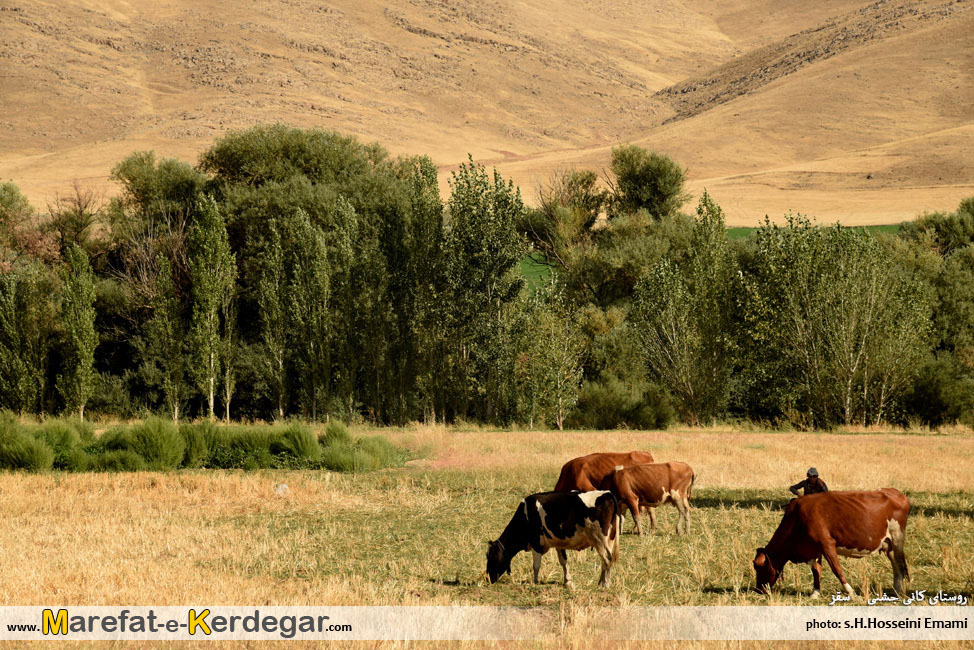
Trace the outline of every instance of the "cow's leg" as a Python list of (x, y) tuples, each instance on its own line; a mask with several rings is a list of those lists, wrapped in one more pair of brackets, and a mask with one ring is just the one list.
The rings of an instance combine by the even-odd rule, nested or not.
[(635, 530), (637, 535), (642, 535), (641, 521), (641, 517), (639, 509), (638, 497), (633, 497), (625, 499), (625, 503), (632, 513), (635, 525)]
[[(602, 563), (602, 570), (599, 582), (599, 587), (605, 587), (609, 586), (610, 580), (610, 570), (617, 553), (613, 554), (612, 548), (608, 539), (599, 533), (596, 540), (594, 547), (599, 555)], [(617, 550), (617, 541), (616, 543), (616, 552)]]
[(905, 534), (898, 524), (896, 526), (890, 525), (890, 533), (889, 548), (887, 554), (891, 563), (894, 575), (894, 590), (898, 596), (902, 597), (904, 594), (903, 584), (904, 578), (909, 580), (909, 573), (905, 557), (904, 549), (905, 541)]
[(909, 577), (908, 571), (902, 546), (898, 546), (892, 541), (884, 551), (888, 558), (892, 567), (894, 579), (894, 590), (898, 596), (902, 597), (904, 594), (904, 579)]
[(650, 505), (647, 509), (650, 519), (650, 532), (655, 534), (657, 522), (656, 517), (655, 508)]
[(820, 562), (821, 558), (816, 558), (807, 562), (811, 568), (813, 579), (813, 591), (810, 598), (816, 599), (820, 597), (821, 564)]
[(624, 520), (621, 515), (616, 518), (616, 524), (614, 533), (610, 532), (613, 536), (612, 557), (613, 562), (617, 561), (619, 556), (619, 542), (622, 531)]
[(539, 581), (539, 573), (542, 559), (544, 552), (533, 551), (533, 580), (536, 585)]
[(570, 587), (572, 586), (572, 581), (568, 565), (568, 560), (566, 551), (563, 549), (557, 549), (557, 555), (560, 563), (563, 569), (565, 586)]
[(883, 552), (890, 561), (893, 572), (893, 578), (894, 590), (898, 596), (902, 596), (902, 577), (899, 565), (894, 557), (891, 544), (887, 542), (883, 549)]
[(683, 530), (682, 534), (688, 534), (689, 524), (689, 512), (686, 500), (680, 494), (676, 494), (672, 500), (679, 513), (679, 518), (677, 524), (677, 534), (681, 534), (681, 525), (682, 523)]
[(832, 571), (839, 580), (846, 592), (851, 596), (855, 595), (855, 590), (847, 583), (837, 555), (834, 540), (830, 540), (822, 544), (822, 548), (823, 554)]

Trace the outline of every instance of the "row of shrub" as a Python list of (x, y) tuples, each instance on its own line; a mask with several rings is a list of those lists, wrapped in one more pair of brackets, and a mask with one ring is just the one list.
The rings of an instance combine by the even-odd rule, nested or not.
[(169, 470), (184, 468), (253, 469), (276, 468), (299, 469), (322, 469), (346, 472), (375, 470), (392, 466), (401, 466), (406, 460), (407, 453), (381, 436), (353, 438), (346, 426), (338, 421), (329, 422), (323, 434), (317, 435), (304, 423), (256, 426), (220, 426), (209, 421), (176, 425), (169, 421), (153, 417), (136, 424), (114, 426), (97, 437), (91, 424), (66, 419), (50, 420), (38, 425), (24, 425), (9, 413), (0, 413), (0, 468), (41, 472), (53, 469), (65, 471), (114, 471)]

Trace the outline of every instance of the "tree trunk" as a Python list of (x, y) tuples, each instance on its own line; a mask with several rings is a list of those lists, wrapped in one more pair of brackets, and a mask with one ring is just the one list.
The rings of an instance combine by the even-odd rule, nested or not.
[(209, 419), (212, 420), (215, 418), (215, 379), (211, 362), (209, 377), (208, 405), (209, 415)]

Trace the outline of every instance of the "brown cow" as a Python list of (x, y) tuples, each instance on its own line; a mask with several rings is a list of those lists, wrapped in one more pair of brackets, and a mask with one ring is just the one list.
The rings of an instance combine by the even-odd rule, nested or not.
[(655, 462), (650, 452), (634, 451), (626, 453), (594, 453), (569, 460), (562, 468), (554, 491), (568, 491), (577, 490), (582, 492), (596, 490), (606, 476), (613, 472), (616, 466), (621, 465), (627, 467), (634, 465)]
[(821, 569), (820, 558), (824, 555), (831, 569), (850, 596), (855, 590), (847, 583), (837, 556), (862, 557), (883, 551), (890, 560), (894, 575), (894, 589), (901, 597), (903, 593), (903, 577), (910, 579), (904, 553), (905, 530), (910, 507), (909, 499), (895, 488), (884, 488), (876, 491), (827, 492), (804, 496), (793, 500), (786, 509), (783, 519), (766, 547), (757, 549), (754, 565), (758, 590), (767, 591), (775, 584), (787, 562), (808, 563), (812, 569), (814, 583), (813, 598), (819, 597)]
[[(632, 451), (627, 453), (601, 452), (575, 458), (565, 463), (561, 470), (559, 478), (555, 487), (555, 491), (568, 491), (577, 490), (581, 492), (597, 490), (606, 476), (614, 471), (615, 467), (621, 465), (625, 467), (645, 463), (655, 462), (650, 452)], [(636, 513), (633, 517), (635, 522)]]
[(689, 533), (690, 513), (690, 491), (695, 478), (693, 470), (688, 464), (680, 462), (669, 462), (665, 463), (643, 464), (627, 467), (618, 466), (601, 482), (600, 489), (612, 491), (632, 511), (636, 526), (636, 533), (642, 535), (638, 508), (643, 507), (649, 510), (652, 532), (656, 527), (655, 508), (667, 502), (671, 503), (677, 508), (680, 516), (676, 526), (678, 535), (683, 524), (683, 534)]

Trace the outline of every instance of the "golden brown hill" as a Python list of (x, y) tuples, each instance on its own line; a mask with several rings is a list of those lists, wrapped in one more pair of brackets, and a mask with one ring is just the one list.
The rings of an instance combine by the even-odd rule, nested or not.
[(627, 141), (664, 151), (688, 167), (694, 190), (706, 187), (727, 211), (729, 223), (751, 225), (766, 214), (777, 217), (790, 210), (853, 223), (900, 221), (925, 210), (952, 209), (962, 197), (974, 194), (974, 0), (804, 3), (793, 0), (704, 0), (693, 3), (578, 0), (563, 2), (408, 0), (346, 3), (310, 0), (257, 0), (233, 5), (207, 0), (136, 3), (117, 0), (0, 0), (0, 178), (14, 180), (39, 207), (76, 179), (112, 192), (107, 176), (112, 166), (131, 151), (145, 149), (190, 161), (228, 129), (275, 121), (342, 131), (380, 142), (395, 153), (428, 153), (447, 173), (469, 153), (516, 178), (528, 200), (554, 170), (568, 165), (606, 167), (612, 145)]

